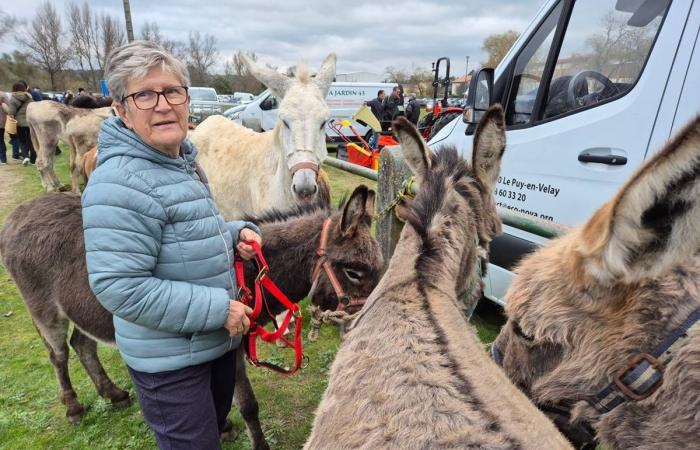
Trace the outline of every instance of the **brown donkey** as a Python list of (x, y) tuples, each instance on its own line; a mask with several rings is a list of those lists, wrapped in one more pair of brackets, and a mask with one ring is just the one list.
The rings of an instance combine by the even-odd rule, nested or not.
[[(105, 372), (98, 358), (95, 340), (114, 345), (112, 317), (99, 303), (90, 289), (86, 272), (83, 234), (74, 230), (82, 230), (81, 203), (78, 194), (48, 193), (23, 203), (9, 216), (0, 236), (0, 252), (5, 265), (18, 287), (35, 324), (48, 349), (60, 385), (61, 399), (67, 406), (67, 416), (71, 422), (79, 422), (84, 411), (71, 384), (68, 371), (68, 322), (75, 323), (70, 343), (100, 394), (118, 407), (130, 404), (128, 393), (114, 385)], [(361, 185), (353, 193), (340, 211), (332, 213), (320, 205), (301, 206), (290, 212), (274, 212), (256, 220), (264, 238), (264, 252), (270, 268), (270, 276), (293, 302), (301, 301), (311, 289), (314, 261), (323, 223), (329, 217), (327, 256), (340, 284), (348, 295), (366, 298), (377, 283), (382, 264), (379, 247), (370, 232), (374, 192)], [(235, 397), (256, 450), (269, 448), (264, 438), (258, 417), (258, 404), (246, 374), (242, 351), (240, 351), (236, 375)], [(338, 299), (326, 276), (322, 274), (317, 281), (314, 300), (335, 309)], [(247, 285), (252, 286), (256, 273), (251, 263), (246, 269)], [(279, 303), (271, 302), (271, 314), (279, 313), (282, 309)], [(266, 315), (260, 320), (270, 320)]]
[(610, 449), (663, 449), (698, 448), (700, 436), (700, 292), (700, 122), (699, 116), (666, 145), (664, 149), (641, 168), (612, 200), (598, 210), (584, 226), (544, 247), (521, 262), (507, 297), (508, 321), (494, 344), (493, 352), (513, 382), (522, 388), (540, 407), (570, 407), (573, 422), (582, 421), (591, 423), (604, 447)]
[(417, 196), (400, 212), (407, 220), (387, 271), (371, 295), (339, 351), (331, 369), (329, 385), (317, 410), (312, 432), (304, 449), (538, 449), (562, 449), (571, 447), (554, 426), (507, 378), (491, 359), (461, 311), (456, 295), (476, 281), (476, 267), (485, 256), (491, 239), (500, 227), (492, 196), (505, 146), (503, 110), (498, 106), (487, 111), (476, 131), (472, 165), (461, 159), (454, 148), (446, 148), (435, 154), (431, 153), (412, 124), (402, 117), (393, 125), (406, 159), (416, 176), (419, 186)]

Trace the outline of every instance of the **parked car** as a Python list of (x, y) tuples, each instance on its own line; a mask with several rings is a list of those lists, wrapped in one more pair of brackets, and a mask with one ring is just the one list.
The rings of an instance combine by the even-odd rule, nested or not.
[(216, 114), (222, 114), (224, 107), (219, 100), (215, 89), (207, 87), (189, 87), (190, 103), (190, 121), (194, 123), (199, 123), (207, 117)]

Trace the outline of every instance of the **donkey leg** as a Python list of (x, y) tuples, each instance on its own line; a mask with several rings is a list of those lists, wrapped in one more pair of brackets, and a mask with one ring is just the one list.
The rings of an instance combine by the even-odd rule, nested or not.
[(247, 375), (243, 351), (237, 351), (234, 399), (246, 424), (247, 430), (252, 443), (253, 450), (269, 450), (269, 446), (265, 439), (259, 420), (259, 406), (251, 385)]
[(118, 407), (125, 407), (131, 404), (128, 392), (117, 387), (112, 381), (106, 373), (99, 359), (97, 352), (97, 343), (91, 338), (83, 333), (75, 326), (70, 340), (70, 344), (76, 352), (81, 362), (96, 388), (99, 395), (110, 400), (113, 406)]
[(70, 380), (68, 367), (69, 349), (67, 342), (68, 326), (68, 320), (57, 318), (58, 319), (47, 325), (35, 323), (41, 337), (49, 352), (50, 361), (54, 366), (61, 393), (60, 394), (61, 400), (67, 408), (66, 415), (69, 421), (76, 424), (80, 422), (81, 418), (84, 413), (84, 408), (79, 402)]

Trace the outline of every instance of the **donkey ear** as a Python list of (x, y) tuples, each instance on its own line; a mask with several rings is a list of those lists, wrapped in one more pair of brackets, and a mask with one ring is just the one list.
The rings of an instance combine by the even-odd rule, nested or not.
[(242, 53), (241, 57), (249, 73), (266, 86), (279, 98), (283, 98), (287, 90), (290, 83), (290, 79), (284, 75), (269, 67), (253, 61), (246, 55)]
[(359, 185), (353, 192), (344, 207), (340, 223), (341, 231), (343, 235), (353, 235), (358, 226), (367, 214), (366, 209), (369, 193), (369, 189), (364, 185)]
[(501, 105), (495, 104), (487, 110), (477, 126), (473, 141), (472, 162), (472, 166), (479, 181), (491, 192), (495, 186), (500, 172), (501, 161), (505, 148), (506, 143), (504, 114)]
[(365, 208), (366, 213), (371, 217), (375, 216), (374, 215), (375, 209), (375, 201), (376, 193), (375, 191), (370, 189), (368, 192)]
[(400, 117), (392, 123), (392, 128), (401, 146), (404, 157), (412, 172), (414, 173), (419, 184), (422, 182), (430, 169), (432, 160), (432, 153), (413, 124), (404, 117)]
[(698, 116), (630, 179), (614, 199), (597, 211), (582, 230), (579, 248), (592, 275), (602, 280), (612, 282), (620, 279), (629, 283), (645, 278), (657, 276), (675, 266), (691, 259), (700, 247), (700, 152), (700, 116)]
[(330, 53), (325, 59), (317, 73), (314, 79), (315, 84), (317, 85), (323, 94), (323, 99), (327, 96), (331, 83), (334, 81), (336, 72), (336, 57), (335, 53)]

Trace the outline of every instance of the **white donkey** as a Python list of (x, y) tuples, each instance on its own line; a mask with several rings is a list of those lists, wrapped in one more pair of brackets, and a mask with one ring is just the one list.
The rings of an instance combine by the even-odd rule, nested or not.
[(274, 129), (267, 132), (258, 133), (235, 123), (222, 116), (211, 116), (202, 122), (189, 137), (199, 150), (198, 161), (207, 174), (214, 198), (222, 213), (228, 219), (258, 215), (272, 208), (284, 209), (294, 204), (313, 201), (319, 193), (317, 178), (320, 165), (327, 156), (325, 126), (331, 115), (325, 99), (335, 75), (336, 57), (332, 52), (326, 58), (316, 75), (312, 77), (308, 67), (298, 66), (295, 77), (289, 77), (244, 57), (244, 61), (250, 73), (263, 83), (280, 99), (278, 121)]

